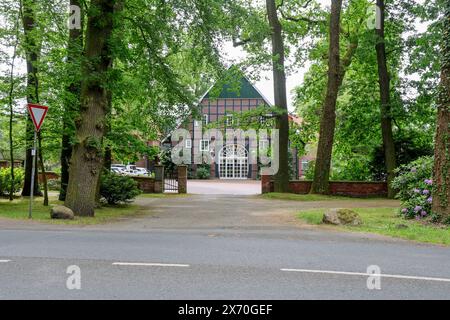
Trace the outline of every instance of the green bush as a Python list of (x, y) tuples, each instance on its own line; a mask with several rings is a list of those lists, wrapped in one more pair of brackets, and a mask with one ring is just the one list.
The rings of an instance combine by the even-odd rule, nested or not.
[(401, 166), (396, 169), (396, 177), (393, 182), (392, 185), (398, 192), (397, 196), (402, 202), (401, 214), (409, 219), (414, 218), (419, 219), (427, 217), (431, 215), (432, 191), (432, 183), (433, 157), (422, 157), (406, 165)]
[(338, 157), (333, 158), (330, 180), (339, 181), (370, 181), (372, 177), (368, 163), (368, 159), (365, 157), (356, 154), (346, 159), (341, 159)]
[[(10, 172), (11, 168), (1, 168), (0, 171), (0, 196), (4, 195), (9, 196), (10, 192), (11, 178)], [(13, 185), (14, 193), (16, 193), (20, 191), (23, 185), (24, 181), (24, 170), (21, 168), (15, 168), (14, 171), (14, 181)]]
[(61, 183), (60, 179), (51, 179), (47, 181), (47, 185), (49, 190), (56, 191), (60, 191), (61, 187)]
[(202, 165), (197, 168), (197, 178), (200, 179), (209, 179), (210, 177), (210, 167), (206, 165)]
[(315, 162), (316, 161), (312, 160), (308, 162), (308, 166), (306, 170), (303, 174), (306, 180), (313, 180), (314, 178)]
[(118, 175), (113, 173), (104, 173), (101, 179), (100, 194), (106, 201), (109, 205), (115, 205), (119, 203), (125, 203), (129, 202), (142, 192), (139, 190), (137, 182), (130, 177)]

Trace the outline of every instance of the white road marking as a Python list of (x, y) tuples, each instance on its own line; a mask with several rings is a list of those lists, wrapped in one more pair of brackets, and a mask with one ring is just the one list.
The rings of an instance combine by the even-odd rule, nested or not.
[(0, 263), (7, 263), (11, 261), (12, 260), (0, 260)]
[(115, 262), (111, 264), (113, 265), (124, 266), (147, 266), (166, 267), (190, 267), (190, 265), (186, 264), (175, 264), (157, 263), (144, 263), (126, 262)]
[(429, 281), (446, 282), (450, 282), (450, 278), (436, 278), (432, 277), (410, 276), (402, 275), (380, 274), (373, 274), (365, 273), (351, 272), (335, 271), (319, 270), (297, 269), (281, 269), (281, 271), (288, 272), (314, 273), (344, 275), (373, 277), (380, 276), (378, 277), (389, 278), (403, 279), (418, 280)]

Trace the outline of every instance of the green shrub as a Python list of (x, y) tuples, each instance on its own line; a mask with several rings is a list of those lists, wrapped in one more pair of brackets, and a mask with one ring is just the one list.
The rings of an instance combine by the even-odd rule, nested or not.
[(101, 179), (100, 194), (106, 201), (108, 204), (113, 205), (120, 203), (125, 203), (129, 202), (142, 192), (139, 190), (137, 182), (130, 177), (118, 175), (113, 173), (104, 173)]
[(60, 179), (51, 179), (47, 181), (47, 185), (49, 190), (56, 191), (60, 191), (61, 187), (61, 183)]
[(197, 178), (200, 179), (209, 179), (210, 177), (210, 170), (209, 166), (205, 165), (202, 165), (197, 168)]
[[(0, 171), (0, 196), (4, 195), (9, 196), (10, 192), (11, 178), (10, 172), (11, 168), (1, 168)], [(24, 181), (24, 170), (21, 168), (15, 168), (14, 171), (14, 180), (13, 187), (14, 191), (12, 192), (16, 193), (20, 191), (23, 185)]]
[(341, 159), (338, 157), (333, 158), (330, 180), (339, 181), (370, 181), (372, 177), (368, 163), (368, 159), (366, 157), (359, 155), (355, 154), (350, 157), (345, 159)]
[(401, 214), (409, 219), (414, 218), (418, 219), (427, 217), (431, 215), (432, 191), (433, 180), (432, 182), (433, 157), (422, 157), (406, 165), (401, 166), (396, 169), (396, 177), (391, 186), (398, 191), (397, 198), (401, 200), (402, 203)]
[(306, 180), (313, 180), (314, 178), (315, 162), (316, 161), (312, 160), (308, 162), (308, 166), (306, 170), (303, 174)]

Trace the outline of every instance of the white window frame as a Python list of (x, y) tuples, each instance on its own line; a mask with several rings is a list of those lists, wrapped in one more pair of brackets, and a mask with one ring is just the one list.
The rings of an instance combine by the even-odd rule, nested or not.
[(199, 121), (198, 120), (194, 120), (194, 126), (197, 127), (199, 126)]
[[(303, 174), (306, 170), (308, 170), (309, 165), (310, 161), (311, 160), (303, 159), (301, 160), (302, 170)], [(306, 169), (305, 167), (306, 164)]]
[(268, 149), (269, 145), (269, 140), (267, 139), (263, 139), (259, 140), (259, 148), (262, 149)]
[(185, 142), (185, 148), (190, 149), (192, 148), (192, 140), (190, 139), (186, 139)]
[[(201, 152), (207, 152), (209, 151), (210, 141), (208, 140), (200, 140), (200, 144), (199, 147)], [(205, 149), (203, 145), (203, 144), (206, 143), (207, 145)]]
[(209, 115), (207, 114), (203, 114), (202, 121), (203, 125), (208, 125), (209, 121)]
[(228, 126), (232, 126), (233, 124), (233, 115), (231, 114), (227, 114), (226, 117), (226, 125)]

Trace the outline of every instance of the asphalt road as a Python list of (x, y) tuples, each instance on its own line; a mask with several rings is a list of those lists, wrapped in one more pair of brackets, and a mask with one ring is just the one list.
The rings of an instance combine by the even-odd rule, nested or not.
[[(250, 214), (240, 220), (246, 222), (242, 227), (231, 225), (223, 218), (225, 209), (232, 215), (245, 214), (234, 209), (226, 197), (195, 197), (191, 199), (172, 199), (171, 206), (159, 199), (148, 200), (149, 212), (153, 206), (157, 213), (146, 217), (105, 226), (85, 227), (35, 226), (26, 228), (10, 226), (0, 231), (0, 299), (450, 299), (450, 248), (419, 244), (376, 236), (309, 229), (290, 224), (287, 218), (260, 223), (261, 216)], [(77, 265), (81, 272), (81, 289), (70, 290), (65, 286), (69, 276), (67, 267)], [(381, 270), (380, 290), (367, 288), (367, 267), (377, 265)], [(262, 208), (268, 208), (263, 217), (278, 203), (243, 197), (239, 200), (256, 209), (243, 212), (255, 212)], [(205, 201), (211, 204), (222, 201), (223, 205), (210, 206), (200, 213), (178, 207), (182, 200), (186, 204)], [(297, 210), (298, 204), (281, 202), (277, 204), (287, 213), (289, 207)], [(216, 214), (220, 223), (210, 224), (202, 223), (202, 219), (214, 220)], [(178, 212), (185, 212), (184, 220), (177, 217)], [(209, 217), (202, 215), (209, 210)]]

